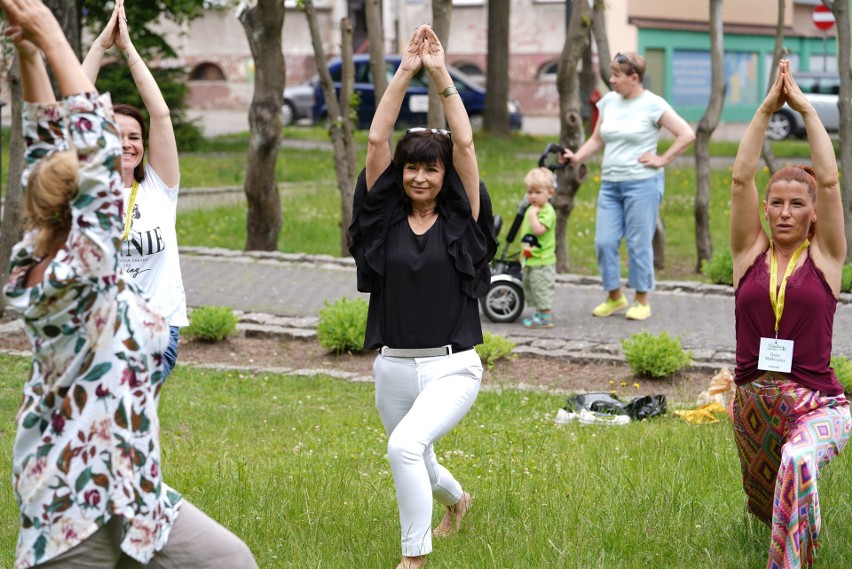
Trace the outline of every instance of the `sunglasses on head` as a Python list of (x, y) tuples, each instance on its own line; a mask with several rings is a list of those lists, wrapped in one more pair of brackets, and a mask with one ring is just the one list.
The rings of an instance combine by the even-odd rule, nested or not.
[(636, 73), (634, 74), (640, 75), (635, 65), (632, 60), (625, 55), (621, 53), (617, 53), (615, 57), (616, 62), (621, 65), (628, 65), (631, 71), (630, 75)]
[(441, 135), (451, 138), (451, 131), (444, 129), (433, 128), (421, 127), (414, 127), (406, 130), (406, 134), (413, 133), (429, 132), (429, 133)]

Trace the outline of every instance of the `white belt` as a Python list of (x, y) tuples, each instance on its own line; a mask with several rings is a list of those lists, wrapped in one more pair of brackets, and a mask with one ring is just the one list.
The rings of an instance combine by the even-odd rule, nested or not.
[[(434, 348), (412, 349), (406, 349), (392, 348), (385, 346), (379, 350), (381, 355), (388, 357), (413, 358), (426, 357), (432, 357), (452, 355), (454, 351), (451, 345)], [(460, 353), (460, 351), (466, 351), (471, 348), (467, 348), (462, 350), (456, 350), (455, 353)]]

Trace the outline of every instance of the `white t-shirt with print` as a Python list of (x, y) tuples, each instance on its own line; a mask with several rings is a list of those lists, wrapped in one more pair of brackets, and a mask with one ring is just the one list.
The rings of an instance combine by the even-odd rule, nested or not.
[[(145, 177), (139, 185), (132, 213), (132, 223), (130, 235), (121, 245), (120, 261), (122, 268), (150, 299), (149, 303), (163, 315), (170, 326), (188, 326), (185, 293), (182, 282), (175, 225), (179, 186), (168, 188), (151, 167), (147, 164)], [(131, 189), (125, 188), (125, 205), (129, 202)]]
[(656, 176), (660, 169), (648, 167), (638, 162), (638, 157), (647, 152), (656, 153), (661, 128), (658, 123), (662, 116), (671, 106), (661, 97), (645, 89), (640, 96), (630, 99), (626, 99), (616, 92), (608, 92), (597, 104), (601, 121), (599, 133), (605, 145), (601, 169), (601, 179), (607, 181), (640, 180)]

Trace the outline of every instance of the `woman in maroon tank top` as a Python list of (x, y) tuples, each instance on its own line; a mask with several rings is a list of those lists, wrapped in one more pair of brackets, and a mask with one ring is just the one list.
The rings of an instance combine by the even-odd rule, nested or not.
[[(752, 120), (742, 140), (733, 166), (730, 237), (734, 268), (737, 349), (736, 392), (733, 409), (734, 433), (750, 512), (772, 528), (767, 567), (809, 567), (815, 559), (821, 519), (817, 490), (818, 471), (839, 453), (849, 439), (852, 425), (848, 403), (829, 363), (833, 320), (847, 248), (834, 147), (815, 111), (790, 74), (788, 61), (781, 61), (776, 81)], [(811, 148), (812, 167), (791, 165), (773, 174), (761, 206), (755, 181), (763, 139), (770, 117), (785, 103), (802, 115)], [(761, 212), (770, 232), (768, 236), (761, 223)]]

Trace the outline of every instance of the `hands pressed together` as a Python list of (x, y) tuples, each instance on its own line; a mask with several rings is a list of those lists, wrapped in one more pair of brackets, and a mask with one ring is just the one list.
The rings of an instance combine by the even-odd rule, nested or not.
[(444, 50), (436, 34), (428, 24), (422, 24), (413, 33), (403, 53), (400, 68), (414, 74), (422, 67), (426, 67), (431, 73), (442, 70), (445, 66), (445, 57)]
[(790, 73), (788, 60), (782, 60), (779, 64), (778, 75), (760, 109), (771, 114), (778, 110), (786, 103), (794, 110), (802, 114), (806, 113), (813, 108)]
[(113, 11), (108, 22), (96, 41), (105, 51), (114, 46), (124, 52), (132, 45), (127, 26), (127, 20), (124, 7), (124, 0), (117, 0)]

